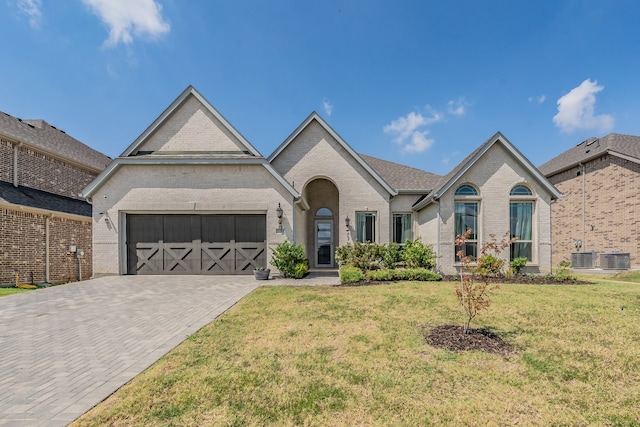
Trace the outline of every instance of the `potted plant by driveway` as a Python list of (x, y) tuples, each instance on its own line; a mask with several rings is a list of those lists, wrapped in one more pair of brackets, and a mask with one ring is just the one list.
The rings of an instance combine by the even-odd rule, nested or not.
[(254, 270), (254, 275), (256, 280), (268, 280), (269, 278), (270, 273), (270, 269), (266, 269), (265, 267), (256, 267)]

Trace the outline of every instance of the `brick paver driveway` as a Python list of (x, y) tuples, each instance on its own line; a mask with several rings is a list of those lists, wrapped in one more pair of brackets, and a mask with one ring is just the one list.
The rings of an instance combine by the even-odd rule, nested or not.
[(251, 276), (113, 276), (44, 289), (0, 298), (0, 426), (63, 426), (74, 420), (137, 375), (194, 332), (213, 320), (260, 284)]

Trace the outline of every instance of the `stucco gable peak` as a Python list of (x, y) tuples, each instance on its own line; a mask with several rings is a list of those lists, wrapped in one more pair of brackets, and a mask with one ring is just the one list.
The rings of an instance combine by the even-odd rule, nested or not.
[(228, 120), (191, 85), (189, 85), (152, 123), (138, 138), (124, 150), (120, 157), (129, 157), (137, 154), (141, 147), (143, 147), (158, 130), (162, 128), (175, 113), (185, 106), (189, 100), (194, 99), (224, 127), (234, 138), (237, 142), (241, 145), (238, 150), (238, 154), (243, 153), (247, 155), (258, 157), (263, 157), (259, 151), (239, 132), (231, 124)]

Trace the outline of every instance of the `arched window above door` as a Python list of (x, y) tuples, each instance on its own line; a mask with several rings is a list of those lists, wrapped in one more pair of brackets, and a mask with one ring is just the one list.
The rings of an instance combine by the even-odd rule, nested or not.
[(329, 217), (333, 216), (333, 214), (331, 210), (323, 207), (323, 208), (318, 209), (316, 212), (316, 217)]

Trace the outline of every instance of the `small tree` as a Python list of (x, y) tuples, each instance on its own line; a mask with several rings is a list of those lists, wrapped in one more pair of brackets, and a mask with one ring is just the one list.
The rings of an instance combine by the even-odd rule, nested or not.
[[(470, 323), (475, 318), (479, 311), (488, 308), (491, 302), (489, 297), (495, 290), (500, 289), (498, 285), (491, 285), (491, 275), (485, 272), (490, 271), (495, 272), (495, 261), (503, 250), (509, 247), (513, 240), (506, 240), (508, 233), (504, 236), (500, 242), (496, 242), (495, 235), (491, 235), (491, 241), (487, 243), (481, 248), (480, 255), (474, 268), (471, 258), (465, 254), (464, 247), (472, 232), (469, 228), (464, 235), (456, 235), (455, 246), (460, 249), (457, 253), (460, 259), (461, 269), (460, 284), (455, 287), (456, 295), (463, 309), (463, 329), (465, 334), (470, 333)], [(476, 282), (477, 277), (481, 279), (481, 282)]]

